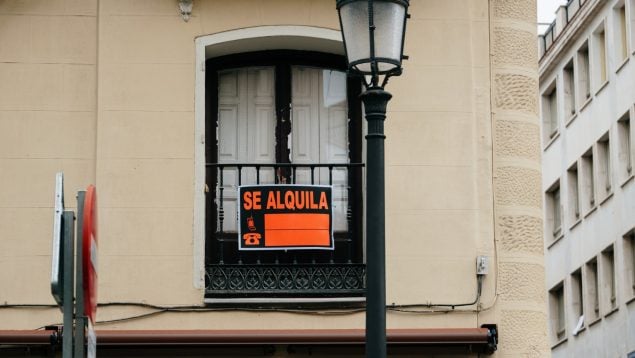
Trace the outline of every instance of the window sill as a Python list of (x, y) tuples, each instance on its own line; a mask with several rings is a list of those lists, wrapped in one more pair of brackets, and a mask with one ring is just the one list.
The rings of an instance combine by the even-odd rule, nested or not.
[(279, 304), (317, 304), (326, 305), (323, 307), (329, 307), (328, 304), (337, 304), (338, 306), (342, 304), (350, 304), (343, 307), (347, 307), (356, 306), (362, 304), (366, 301), (366, 297), (338, 297), (316, 298), (265, 298), (205, 298), (204, 303), (208, 305), (224, 305), (251, 304), (260, 306), (264, 304), (267, 307)]
[(572, 230), (582, 222), (582, 218), (581, 217), (577, 217), (579, 218), (576, 218), (574, 222), (570, 225), (569, 230)]
[(600, 85), (598, 89), (597, 89), (595, 94), (596, 96), (606, 88), (609, 82), (608, 78), (607, 80)]
[(635, 175), (634, 175), (631, 173), (620, 185), (621, 189), (622, 188), (627, 184), (633, 180), (634, 177), (635, 179)]
[(564, 235), (565, 234), (561, 233), (557, 236), (559, 237), (554, 238), (549, 244), (548, 242), (547, 249), (551, 249), (551, 247), (555, 245), (555, 244), (563, 239)]
[(604, 319), (605, 318), (610, 316), (619, 310), (619, 306), (617, 304), (615, 307), (611, 308), (611, 310), (604, 315)]
[(615, 73), (619, 73), (625, 66), (629, 61), (630, 57), (626, 57), (622, 62), (617, 68), (615, 71)]
[(612, 191), (608, 193), (607, 193), (605, 197), (600, 201), (599, 205), (603, 205), (605, 203), (611, 198), (613, 197), (613, 193)]
[(577, 117), (577, 113), (573, 113), (570, 118), (569, 118), (565, 124), (565, 127), (568, 127)]
[(583, 103), (579, 110), (579, 112), (581, 112), (588, 107), (588, 105), (592, 102), (593, 98), (592, 96), (589, 96)]
[(563, 338), (552, 345), (551, 348), (552, 350), (556, 348), (566, 342), (568, 338), (566, 337), (564, 338)]
[(551, 137), (543, 149), (543, 151), (546, 151), (560, 136), (559, 130)]
[(599, 316), (598, 317), (591, 321), (588, 325), (588, 327), (590, 327), (596, 324), (602, 320), (602, 318), (603, 317)]
[(589, 209), (584, 215), (584, 218), (586, 218), (590, 215), (595, 211), (596, 211), (597, 207), (597, 205), (595, 205)]

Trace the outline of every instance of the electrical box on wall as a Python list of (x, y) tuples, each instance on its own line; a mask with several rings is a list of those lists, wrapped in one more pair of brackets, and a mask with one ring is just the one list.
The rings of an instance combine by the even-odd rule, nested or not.
[(476, 271), (477, 275), (481, 276), (482, 275), (486, 275), (488, 272), (489, 266), (488, 257), (486, 256), (482, 256), (482, 255), (477, 257), (476, 264)]

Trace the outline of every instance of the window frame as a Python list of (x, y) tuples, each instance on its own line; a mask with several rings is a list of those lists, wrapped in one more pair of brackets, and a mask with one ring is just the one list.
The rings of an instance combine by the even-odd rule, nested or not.
[(559, 127), (560, 123), (559, 118), (559, 99), (557, 79), (556, 77), (551, 83), (543, 92), (541, 96), (542, 116), (543, 147), (546, 149), (558, 136), (560, 128)]
[(628, 36), (628, 10), (625, 0), (619, 0), (613, 7), (613, 31), (614, 53), (616, 61), (615, 66), (615, 71), (618, 72), (630, 58), (630, 42)]
[(624, 278), (625, 292), (627, 296), (627, 302), (632, 302), (635, 298), (635, 227), (626, 233), (622, 236), (623, 240), (623, 252), (624, 274), (625, 272)]
[(582, 212), (584, 216), (589, 214), (597, 207), (596, 188), (595, 189), (596, 180), (595, 176), (596, 166), (594, 159), (593, 147), (591, 147), (581, 156), (580, 163), (578, 180), (580, 180), (580, 172), (582, 176), (581, 186), (581, 203), (584, 204)]
[(568, 189), (567, 193), (568, 199), (568, 211), (569, 227), (571, 228), (581, 221), (582, 213), (580, 203), (580, 191), (579, 168), (579, 164), (576, 160), (567, 170), (567, 185)]
[[(571, 322), (575, 328), (576, 327), (580, 318), (585, 316), (585, 306), (584, 291), (585, 287), (583, 277), (582, 268), (579, 268), (570, 274), (570, 283), (572, 318)], [(583, 324), (578, 332), (573, 332), (574, 336), (575, 335), (585, 328), (584, 320)]]
[(576, 71), (576, 67), (574, 59), (572, 57), (563, 68), (563, 80), (564, 108), (565, 119), (567, 126), (575, 117), (578, 110), (578, 95), (576, 85), (577, 78)]
[(604, 19), (595, 29), (592, 34), (592, 48), (593, 46), (592, 57), (594, 72), (592, 70), (595, 93), (599, 93), (606, 85), (609, 81), (609, 70), (607, 44), (608, 44), (607, 40), (606, 21)]
[(601, 319), (600, 294), (600, 279), (598, 269), (598, 258), (595, 256), (585, 263), (584, 282), (586, 299), (585, 300), (586, 304), (585, 323), (589, 326), (593, 324)]
[(596, 188), (600, 188), (599, 200), (601, 204), (613, 194), (612, 175), (611, 148), (610, 132), (607, 132), (600, 137), (596, 144), (597, 160), (597, 177), (598, 185)]
[[(287, 140), (290, 129), (290, 106), (292, 98), (291, 87), (291, 67), (300, 66), (346, 71), (345, 56), (313, 51), (287, 50), (266, 50), (233, 54), (207, 59), (205, 65), (205, 163), (218, 163), (218, 139), (217, 135), (218, 121), (218, 73), (223, 70), (253, 67), (273, 67), (277, 79), (275, 83), (276, 139), (276, 163), (288, 164), (289, 160)], [(362, 89), (361, 77), (347, 76), (349, 163), (362, 163), (363, 141), (363, 117), (360, 96)], [(216, 187), (219, 183), (216, 173), (217, 168), (206, 165), (205, 174), (206, 189), (205, 202), (205, 241), (204, 258), (205, 266), (223, 264), (214, 258), (214, 247), (210, 240), (217, 231), (217, 219), (218, 207), (216, 201)], [(351, 228), (353, 247), (352, 263), (364, 264), (363, 205), (363, 184), (362, 171), (349, 172), (349, 180), (353, 180), (350, 202), (353, 220)], [(297, 297), (286, 293), (278, 296), (264, 293), (255, 298), (272, 298), (272, 304), (289, 299), (293, 300)], [(320, 302), (334, 298), (333, 302), (342, 302), (342, 293), (308, 300), (312, 302), (319, 300)], [(241, 297), (227, 297), (227, 302), (238, 301)], [(208, 288), (209, 272), (205, 284)], [(308, 263), (303, 266), (312, 265)], [(206, 291), (206, 302), (208, 296)]]
[(551, 320), (551, 325), (552, 339), (554, 344), (557, 344), (563, 341), (567, 338), (567, 326), (566, 322), (567, 320), (565, 298), (565, 288), (564, 281), (561, 281), (549, 290), (549, 301)]
[(575, 69), (577, 71), (576, 82), (581, 87), (577, 89), (579, 110), (581, 111), (585, 107), (587, 103), (591, 101), (593, 97), (592, 94), (590, 59), (589, 41), (587, 38), (577, 51), (576, 56), (576, 63), (577, 65)]
[(629, 38), (631, 53), (635, 54), (635, 0), (629, 0), (626, 7), (627, 17), (626, 21), (627, 23), (627, 31)]
[(546, 224), (547, 226), (545, 230), (547, 231), (549, 240), (548, 245), (557, 241), (564, 236), (563, 219), (563, 215), (562, 196), (560, 178), (553, 183), (545, 193), (547, 216)]
[(620, 177), (622, 185), (632, 177), (633, 177), (633, 145), (632, 141), (633, 137), (632, 132), (631, 117), (631, 112), (633, 112), (633, 108), (631, 108), (622, 115), (617, 121), (618, 141), (618, 157)]
[(609, 315), (619, 308), (617, 280), (616, 275), (616, 265), (615, 248), (613, 243), (601, 251), (601, 261), (602, 289), (603, 293), (602, 296), (604, 300), (604, 314), (605, 316)]

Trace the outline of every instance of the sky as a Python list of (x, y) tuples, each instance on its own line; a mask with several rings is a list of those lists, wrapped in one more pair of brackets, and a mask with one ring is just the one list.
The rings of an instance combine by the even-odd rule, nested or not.
[[(560, 5), (566, 4), (567, 0), (537, 0), (538, 14), (538, 23), (551, 23), (555, 18), (555, 12)], [(546, 25), (538, 25), (538, 33), (541, 34), (545, 31), (548, 26)]]

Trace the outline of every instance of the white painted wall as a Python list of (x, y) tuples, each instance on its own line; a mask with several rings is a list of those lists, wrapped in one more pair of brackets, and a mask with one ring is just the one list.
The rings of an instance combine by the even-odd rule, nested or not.
[[(629, 48), (629, 59), (621, 66), (623, 61), (615, 58), (615, 36), (613, 23), (616, 19), (613, 8), (619, 1), (600, 2), (597, 12), (591, 14), (592, 18), (574, 30), (576, 35), (570, 37), (565, 33), (561, 39), (569, 39), (568, 43), (560, 48), (561, 52), (554, 57), (546, 57), (552, 64), (541, 62), (540, 93), (544, 92), (553, 79), (557, 78), (558, 91), (559, 137), (550, 143), (543, 143), (543, 194), (559, 177), (562, 200), (564, 237), (554, 243), (545, 239), (546, 265), (546, 290), (563, 281), (565, 286), (566, 338), (558, 343), (550, 332), (553, 357), (625, 357), (635, 349), (635, 305), (630, 280), (627, 276), (624, 258), (627, 253), (623, 244), (623, 235), (635, 227), (635, 179), (626, 181), (621, 174), (618, 153), (618, 119), (629, 109), (631, 114), (631, 143), (634, 121), (633, 110), (635, 102), (635, 58), (633, 48)], [(600, 293), (600, 320), (589, 326), (588, 318), (585, 323), (586, 329), (575, 336), (571, 335), (578, 317), (573, 317), (571, 282), (571, 274), (596, 255), (601, 262), (601, 251), (614, 243), (618, 311), (609, 312), (603, 306), (603, 292)], [(610, 134), (612, 195), (603, 202), (600, 194), (596, 200), (596, 208), (589, 213), (582, 212), (582, 221), (575, 225), (568, 214), (573, 208), (569, 207), (567, 169), (608, 130)], [(608, 67), (608, 85), (598, 90), (600, 84), (591, 82), (592, 99), (583, 109), (578, 102), (576, 118), (570, 120), (569, 114), (565, 115), (563, 96), (563, 67), (573, 58), (584, 41), (592, 38), (592, 33), (603, 20), (605, 24)], [(635, 1), (627, 0), (627, 15), (632, 12)], [(591, 62), (592, 71), (598, 66), (597, 61)], [(598, 168), (597, 152), (595, 156), (595, 167)], [(590, 40), (590, 50), (593, 51), (593, 40)], [(545, 226), (545, 234), (551, 230)], [(600, 277), (603, 269), (600, 262)], [(627, 31), (632, 35), (634, 28)], [(600, 278), (600, 291), (603, 284)], [(593, 0), (586, 5), (593, 5)]]

